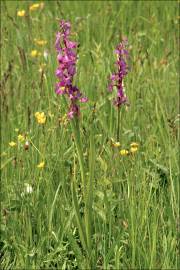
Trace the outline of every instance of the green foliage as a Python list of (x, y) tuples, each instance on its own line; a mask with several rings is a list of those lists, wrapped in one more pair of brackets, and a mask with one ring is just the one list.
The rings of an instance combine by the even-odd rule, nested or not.
[[(179, 26), (178, 1), (44, 1), (44, 7), (29, 12), (29, 7), (35, 1), (1, 1), (1, 132), (2, 136), (1, 143), (1, 261), (2, 269), (174, 269), (179, 269), (178, 256), (179, 202), (178, 125), (179, 121), (178, 108), (178, 54)], [(81, 105), (80, 130), (82, 146), (77, 152), (74, 132), (65, 116), (67, 109), (62, 97), (55, 94), (54, 88), (56, 80), (54, 73), (57, 66), (54, 43), (59, 19), (69, 20), (72, 25), (73, 39), (79, 41), (78, 53), (79, 57), (76, 84), (89, 98), (89, 103)], [(112, 139), (116, 140), (117, 132), (117, 112), (112, 104), (113, 94), (107, 92), (107, 78), (114, 70), (115, 57), (113, 51), (123, 35), (128, 37), (130, 54), (129, 64), (131, 69), (124, 83), (131, 107), (121, 110), (120, 137), (121, 146), (117, 148), (113, 146)], [(137, 142), (139, 146), (137, 153), (120, 156), (120, 149), (130, 149), (131, 142)], [(35, 117), (36, 111), (45, 113), (46, 121), (44, 125), (38, 124)], [(81, 180), (82, 174), (87, 192), (84, 204)], [(38, 45), (33, 39), (48, 41), (44, 46)], [(27, 16), (21, 17), (17, 16), (18, 10), (25, 10)], [(41, 53), (37, 58), (30, 55), (33, 49)], [(18, 141), (18, 134), (24, 135), (24, 141)], [(79, 163), (78, 154), (81, 150), (81, 160), (83, 164)], [(12, 141), (17, 143), (13, 148), (8, 143)], [(38, 164), (42, 164), (42, 168), (37, 168)], [(44, 57), (45, 50), (49, 56)]]

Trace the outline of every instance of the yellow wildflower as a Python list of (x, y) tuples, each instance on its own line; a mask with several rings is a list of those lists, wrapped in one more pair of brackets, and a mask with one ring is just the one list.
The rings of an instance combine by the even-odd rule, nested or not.
[(133, 142), (129, 145), (132, 147), (138, 148), (137, 147), (140, 145), (138, 143), (134, 142)]
[(120, 145), (120, 142), (112, 142), (112, 146), (116, 148), (120, 147), (121, 143)]
[(29, 7), (30, 12), (31, 11), (37, 10), (40, 6), (40, 4), (38, 3), (34, 4)]
[(34, 39), (34, 41), (37, 45), (42, 46), (46, 45), (47, 43), (47, 41), (45, 40), (40, 40)]
[(32, 50), (31, 53), (32, 58), (33, 57), (37, 57), (38, 55), (38, 51), (36, 50)]
[(120, 153), (119, 151), (120, 155), (124, 156), (128, 155), (129, 152), (127, 151), (129, 150), (124, 149), (120, 150)]
[(20, 10), (17, 12), (17, 16), (22, 17), (26, 16), (25, 15), (25, 10)]
[(24, 135), (19, 134), (18, 136), (18, 140), (19, 142), (23, 142), (25, 139)]
[(40, 114), (40, 112), (36, 112), (35, 115), (36, 119)]
[(139, 144), (135, 142), (133, 142), (129, 145), (132, 146), (130, 148), (130, 152), (133, 153), (137, 152), (138, 150), (138, 148)]
[(31, 57), (37, 57), (42, 55), (41, 52), (36, 51), (38, 50), (32, 50), (31, 53)]
[(15, 132), (19, 132), (19, 129), (17, 128), (15, 128)]
[(10, 141), (12, 142), (9, 142), (9, 146), (14, 147), (16, 146), (16, 143), (14, 141)]
[(138, 147), (131, 147), (130, 150), (131, 153), (134, 153), (138, 151)]
[(40, 162), (37, 166), (37, 168), (41, 168), (40, 169), (44, 168), (45, 164), (44, 160), (43, 162)]
[(40, 3), (36, 3), (31, 5), (29, 8), (30, 11), (34, 11), (40, 8), (41, 9), (43, 9), (44, 5), (44, 3), (42, 2)]
[(111, 138), (111, 142), (112, 146), (116, 148), (120, 147), (121, 144), (119, 143), (121, 142), (117, 142), (113, 140), (115, 139)]
[(39, 113), (41, 112), (36, 112), (35, 115), (36, 119), (39, 124), (45, 124), (46, 120), (46, 116), (45, 116), (44, 112)]

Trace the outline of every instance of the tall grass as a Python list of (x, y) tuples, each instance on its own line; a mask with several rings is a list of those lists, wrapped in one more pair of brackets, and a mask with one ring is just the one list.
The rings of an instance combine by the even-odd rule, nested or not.
[[(178, 49), (179, 27), (178, 1), (44, 1), (44, 8), (29, 12), (29, 6), (35, 1), (1, 1), (1, 148), (1, 261), (2, 269), (178, 269), (179, 200), (178, 127), (179, 118), (178, 111), (179, 100), (178, 91)], [(54, 73), (57, 66), (54, 45), (59, 18), (71, 21), (75, 39), (80, 43), (79, 51), (78, 72), (75, 82), (89, 98), (89, 102), (81, 107), (80, 127), (85, 175), (85, 179), (89, 193), (86, 201), (89, 226), (84, 218), (84, 203), (80, 169), (74, 133), (70, 123), (61, 119), (66, 113), (66, 105), (61, 98), (54, 93), (55, 77)], [(130, 106), (127, 111), (123, 108), (121, 114), (120, 139), (121, 146), (118, 150), (112, 146), (111, 137), (116, 141), (117, 127), (117, 112), (112, 103), (113, 96), (107, 92), (107, 78), (115, 70), (113, 50), (123, 36), (127, 36), (129, 42), (131, 71), (125, 81), (126, 92), (130, 101)], [(134, 155), (120, 156), (119, 149), (128, 149), (132, 141), (139, 142), (139, 151)], [(9, 146), (10, 141), (17, 141), (18, 134), (24, 134), (29, 143), (28, 151), (24, 149), (24, 143), (19, 143), (14, 147)], [(36, 111), (43, 111), (47, 117), (46, 125), (38, 125), (34, 116)], [(34, 38), (47, 40), (47, 44), (42, 48), (34, 43)], [(30, 54), (35, 48), (43, 54), (33, 59)], [(17, 17), (17, 11), (23, 9), (27, 12), (25, 17)], [(41, 169), (36, 167), (41, 161), (45, 161), (45, 167)], [(78, 223), (77, 212), (82, 223), (82, 236)], [(27, 193), (27, 183), (34, 189), (31, 193)], [(48, 59), (43, 58), (44, 50), (48, 50)], [(38, 69), (43, 63), (47, 64), (43, 71)], [(82, 239), (84, 233), (86, 241), (84, 246)]]

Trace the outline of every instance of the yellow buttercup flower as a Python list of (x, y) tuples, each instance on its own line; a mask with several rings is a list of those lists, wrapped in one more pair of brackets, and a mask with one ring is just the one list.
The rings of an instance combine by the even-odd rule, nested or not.
[(130, 150), (131, 153), (134, 153), (138, 151), (138, 147), (131, 147)]
[(120, 147), (121, 143), (120, 145), (120, 142), (112, 142), (113, 147), (117, 148)]
[(38, 3), (34, 4), (29, 7), (30, 12), (31, 11), (37, 10), (40, 6), (40, 4)]
[(124, 156), (128, 155), (129, 152), (127, 151), (129, 150), (124, 149), (120, 150), (120, 153), (119, 151), (120, 155)]
[(18, 140), (19, 142), (23, 142), (25, 139), (24, 135), (19, 134), (18, 136)]
[(45, 124), (46, 120), (46, 117), (44, 112), (36, 112), (35, 115), (36, 119), (39, 124)]
[(36, 112), (35, 115), (36, 119), (40, 114), (40, 112)]
[(32, 50), (31, 53), (32, 58), (33, 57), (37, 57), (38, 55), (38, 51), (36, 50)]
[(34, 39), (34, 41), (37, 45), (42, 46), (46, 45), (47, 43), (47, 41), (45, 40), (40, 40)]
[(26, 12), (24, 11), (26, 10), (20, 10), (17, 12), (17, 16), (22, 17), (24, 17)]
[(31, 57), (37, 57), (42, 55), (42, 53), (37, 51), (38, 50), (32, 50), (30, 54), (31, 54)]
[(120, 145), (120, 142), (117, 142), (112, 138), (111, 137), (111, 142), (112, 146), (116, 148), (120, 147), (121, 143)]
[(14, 147), (17, 145), (14, 141), (10, 141), (12, 142), (9, 142), (9, 146)]
[(37, 166), (37, 168), (41, 168), (40, 169), (44, 168), (45, 164), (44, 160), (43, 162), (40, 162)]
[(36, 50), (32, 50), (31, 53), (31, 57), (37, 57), (43, 55), (41, 53)]
[(130, 152), (133, 153), (137, 152), (138, 150), (138, 148), (139, 144), (135, 142), (133, 142), (129, 145), (132, 146), (130, 148)]
[(40, 8), (41, 10), (44, 6), (44, 3), (42, 2), (40, 3), (36, 3), (30, 6), (29, 9), (30, 11), (34, 11)]
[(132, 147), (136, 147), (136, 148), (140, 145), (138, 143), (134, 142), (133, 142), (129, 145)]

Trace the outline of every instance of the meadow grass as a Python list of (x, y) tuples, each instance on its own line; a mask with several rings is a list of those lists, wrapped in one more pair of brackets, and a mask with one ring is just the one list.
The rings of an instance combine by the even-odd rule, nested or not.
[[(1, 1), (1, 180), (1, 269), (176, 269), (180, 268), (178, 263), (179, 203), (178, 125), (179, 119), (178, 111), (179, 99), (178, 93), (179, 5), (178, 1), (43, 1), (45, 7), (29, 12), (29, 7), (35, 1)], [(84, 220), (84, 201), (82, 191), (80, 167), (74, 132), (69, 121), (64, 120), (68, 108), (62, 97), (55, 94), (55, 71), (57, 67), (56, 54), (54, 47), (55, 34), (58, 30), (60, 19), (70, 20), (72, 27), (73, 37), (80, 45), (78, 51), (78, 69), (75, 82), (82, 91), (89, 98), (89, 102), (81, 106), (80, 128), (85, 176), (89, 191), (89, 228)], [(113, 94), (107, 92), (108, 77), (114, 70), (115, 54), (112, 52), (123, 36), (127, 36), (129, 43), (130, 71), (125, 80), (126, 93), (131, 104), (126, 111), (124, 106), (121, 111), (120, 134), (120, 148), (114, 148), (110, 138), (116, 140), (117, 126), (117, 109), (112, 105)], [(77, 219), (77, 213), (89, 237), (88, 250), (84, 247)], [(123, 156), (119, 154), (120, 149), (128, 149), (133, 141), (139, 144), (138, 152), (133, 155)], [(34, 115), (37, 111), (46, 113), (46, 123), (39, 126)], [(46, 40), (47, 44), (43, 46), (35, 44), (34, 39)], [(31, 50), (42, 52), (38, 57), (31, 57)], [(26, 10), (26, 16), (17, 17), (18, 10)], [(19, 133), (26, 137), (24, 142), (17, 142)], [(42, 169), (36, 166), (41, 162), (46, 162)], [(8, 143), (12, 141), (18, 143), (13, 148)], [(29, 144), (28, 149), (23, 148), (26, 140)], [(44, 57), (44, 51), (48, 52), (48, 58)]]

